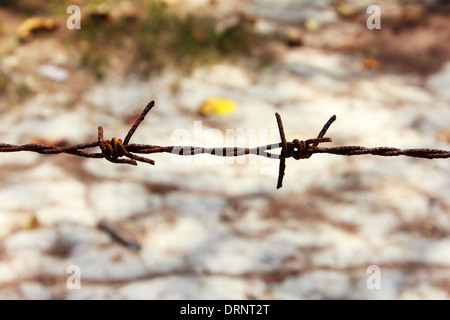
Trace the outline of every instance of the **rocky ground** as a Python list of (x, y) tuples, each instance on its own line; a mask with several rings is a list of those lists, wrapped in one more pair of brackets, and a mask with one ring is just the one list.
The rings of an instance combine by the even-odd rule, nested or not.
[[(156, 165), (123, 166), (98, 159), (86, 159), (68, 155), (41, 155), (25, 152), (0, 155), (0, 299), (448, 299), (450, 294), (450, 167), (448, 161), (396, 157), (315, 155), (299, 162), (288, 159), (283, 188), (276, 190), (278, 161), (250, 156), (229, 162), (206, 155), (182, 158), (169, 154), (153, 154)], [(218, 62), (182, 75), (172, 70), (144, 78), (133, 74), (115, 75), (98, 81), (84, 80), (90, 85), (85, 91), (83, 73), (74, 67), (69, 51), (50, 38), (20, 45), (2, 59), (2, 69), (12, 75), (28, 66), (24, 78), (35, 93), (12, 106), (3, 99), (0, 108), (0, 142), (20, 144), (30, 143), (69, 144), (96, 141), (98, 125), (103, 125), (106, 138), (125, 136), (134, 119), (151, 99), (157, 103), (135, 134), (131, 142), (164, 145), (241, 146), (241, 142), (250, 146), (279, 142), (274, 112), (281, 113), (288, 140), (314, 138), (332, 114), (338, 117), (327, 133), (334, 146), (347, 145), (438, 148), (450, 150), (450, 72), (448, 15), (419, 8), (399, 9), (399, 3), (385, 0), (386, 29), (368, 30), (365, 25), (364, 1), (354, 3), (350, 9), (332, 7), (330, 0), (306, 4), (302, 1), (285, 1), (276, 8), (267, 1), (246, 1), (239, 12), (253, 15), (259, 32), (280, 31), (288, 45), (276, 45), (277, 59), (264, 68)], [(237, 103), (235, 112), (225, 116), (200, 116), (197, 108), (210, 96), (224, 97)], [(254, 139), (238, 141), (225, 140), (227, 129), (247, 130)], [(238, 8), (218, 2), (215, 11), (229, 14)], [(398, 22), (407, 13), (416, 14), (407, 25)], [(312, 31), (302, 27), (308, 18), (319, 29)], [(80, 288), (72, 287), (77, 270), (81, 272)], [(348, 20), (343, 12), (356, 15)], [(181, 131), (186, 140), (176, 139)], [(377, 59), (367, 60), (374, 51)], [(370, 286), (378, 279), (379, 287)]]

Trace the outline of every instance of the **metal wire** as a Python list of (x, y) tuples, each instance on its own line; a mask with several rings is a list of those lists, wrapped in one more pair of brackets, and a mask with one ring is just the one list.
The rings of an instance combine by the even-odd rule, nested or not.
[[(224, 157), (236, 157), (251, 154), (279, 160), (279, 171), (277, 183), (277, 189), (281, 189), (286, 167), (286, 159), (291, 157), (297, 160), (310, 158), (314, 153), (324, 153), (349, 156), (359, 155), (394, 156), (404, 156), (431, 159), (437, 159), (450, 158), (450, 151), (434, 149), (401, 149), (386, 147), (367, 148), (359, 146), (318, 147), (319, 143), (332, 142), (331, 138), (323, 136), (336, 118), (335, 114), (328, 120), (316, 138), (305, 140), (294, 139), (291, 143), (286, 140), (283, 124), (279, 114), (275, 113), (281, 140), (281, 142), (252, 148), (232, 147), (209, 148), (192, 146), (163, 146), (140, 144), (130, 144), (129, 142), (139, 125), (154, 106), (154, 101), (150, 101), (128, 132), (124, 140), (113, 138), (109, 140), (103, 140), (103, 127), (99, 126), (97, 141), (93, 142), (62, 147), (37, 144), (16, 145), (0, 143), (0, 152), (11, 152), (28, 151), (43, 154), (57, 154), (64, 153), (87, 158), (103, 158), (113, 163), (136, 165), (140, 162), (155, 165), (154, 160), (135, 154), (171, 153), (186, 156), (201, 154), (207, 154)], [(101, 152), (88, 152), (82, 150), (99, 146)], [(269, 153), (268, 150), (281, 148), (280, 154)]]

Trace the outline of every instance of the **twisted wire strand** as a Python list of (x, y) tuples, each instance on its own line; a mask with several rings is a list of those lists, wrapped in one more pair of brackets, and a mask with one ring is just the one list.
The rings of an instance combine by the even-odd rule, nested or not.
[[(234, 147), (221, 147), (211, 148), (191, 146), (163, 146), (143, 144), (128, 144), (140, 124), (148, 113), (155, 105), (154, 101), (150, 101), (128, 132), (124, 140), (113, 138), (109, 140), (103, 139), (103, 127), (98, 126), (97, 141), (87, 143), (61, 147), (42, 144), (34, 144), (16, 145), (0, 143), (0, 152), (16, 152), (23, 151), (36, 152), (42, 154), (57, 154), (64, 153), (87, 158), (103, 158), (113, 163), (135, 165), (139, 162), (155, 165), (155, 161), (135, 154), (171, 153), (183, 156), (189, 156), (201, 154), (207, 154), (224, 157), (237, 157), (251, 154), (279, 160), (279, 171), (277, 183), (277, 189), (281, 189), (286, 167), (286, 160), (291, 157), (297, 160), (310, 158), (314, 153), (323, 153), (348, 156), (361, 155), (372, 155), (388, 157), (395, 156), (404, 156), (431, 159), (439, 159), (450, 158), (450, 151), (435, 149), (401, 149), (389, 147), (381, 147), (369, 148), (358, 146), (318, 147), (319, 143), (332, 142), (331, 138), (324, 136), (331, 125), (336, 119), (335, 114), (326, 122), (316, 138), (304, 140), (295, 139), (291, 142), (287, 142), (281, 117), (278, 113), (275, 113), (281, 142), (252, 148)], [(101, 152), (88, 152), (82, 150), (99, 147)], [(281, 148), (280, 154), (271, 153), (267, 151)]]

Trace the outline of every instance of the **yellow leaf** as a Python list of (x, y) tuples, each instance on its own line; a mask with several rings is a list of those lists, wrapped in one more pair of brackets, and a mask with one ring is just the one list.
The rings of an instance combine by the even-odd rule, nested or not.
[(236, 105), (234, 101), (229, 99), (216, 97), (210, 97), (203, 102), (199, 108), (199, 112), (204, 115), (225, 115), (230, 114), (234, 112), (236, 108)]

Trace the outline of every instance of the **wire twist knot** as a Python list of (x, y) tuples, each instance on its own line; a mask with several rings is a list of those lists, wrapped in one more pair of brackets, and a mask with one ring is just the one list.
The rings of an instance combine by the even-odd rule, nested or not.
[[(99, 138), (99, 145), (102, 152), (107, 160), (114, 163), (120, 162), (117, 160), (125, 160), (123, 159), (118, 159), (124, 156), (128, 156), (129, 153), (127, 151), (124, 147), (121, 139), (113, 138), (110, 140), (104, 140)], [(136, 162), (134, 161), (126, 161), (129, 162)]]
[[(124, 142), (120, 139), (114, 137), (110, 140), (103, 140), (103, 127), (101, 126), (98, 127), (98, 143), (104, 157), (107, 160), (114, 163), (122, 163), (134, 165), (138, 165), (137, 164), (136, 160), (154, 165), (156, 163), (151, 159), (139, 156), (133, 154), (127, 150), (128, 144), (131, 138), (138, 126), (143, 120), (145, 116), (151, 109), (154, 105), (154, 101), (151, 101), (146, 107), (142, 113), (132, 126), (125, 138)], [(120, 158), (122, 157), (126, 157), (130, 159)]]
[(279, 159), (280, 159), (278, 181), (277, 185), (277, 189), (281, 188), (283, 180), (285, 173), (286, 163), (285, 159), (292, 157), (297, 160), (310, 158), (315, 151), (319, 143), (327, 142), (331, 142), (333, 140), (327, 137), (323, 137), (330, 126), (336, 119), (336, 116), (334, 115), (330, 118), (319, 133), (317, 138), (305, 140), (294, 139), (292, 142), (287, 142), (281, 117), (278, 113), (274, 113), (276, 117), (281, 140), (281, 148), (282, 148)]
[[(333, 140), (330, 138), (314, 138), (316, 139), (301, 140), (295, 139), (291, 142), (286, 142), (286, 154), (281, 154), (284, 158), (288, 158), (292, 157), (296, 160), (305, 159), (309, 159), (314, 152), (314, 148), (320, 143), (325, 142), (330, 142)], [(313, 145), (313, 147), (309, 146)]]

